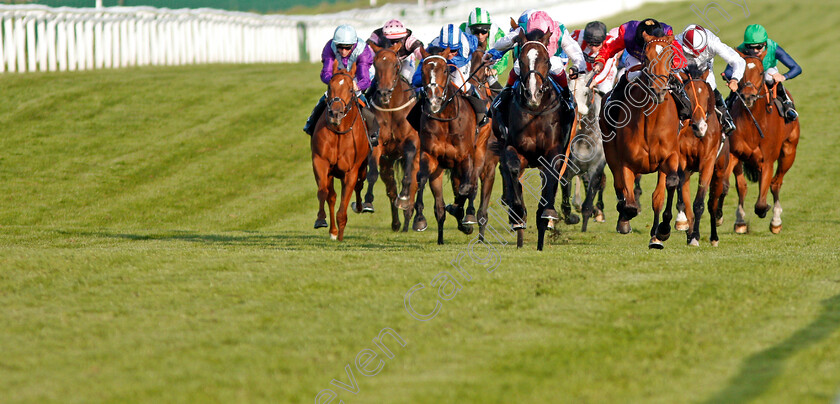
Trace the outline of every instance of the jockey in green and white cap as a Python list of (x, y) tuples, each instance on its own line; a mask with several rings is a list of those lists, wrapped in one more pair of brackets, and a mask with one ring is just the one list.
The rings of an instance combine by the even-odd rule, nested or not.
[[(486, 52), (494, 46), (496, 41), (504, 37), (505, 33), (498, 25), (494, 23), (490, 14), (487, 10), (480, 7), (475, 7), (470, 13), (466, 22), (461, 24), (461, 30), (477, 37), (479, 44), (478, 48)], [(492, 86), (496, 86), (501, 89), (500, 85), (496, 84), (496, 75), (506, 70), (510, 64), (510, 56), (507, 54), (494, 64), (493, 69), (496, 71), (488, 79)]]

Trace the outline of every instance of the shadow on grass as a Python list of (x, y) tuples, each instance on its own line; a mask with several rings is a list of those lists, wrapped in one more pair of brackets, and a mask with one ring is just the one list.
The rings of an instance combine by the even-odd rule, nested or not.
[(360, 236), (346, 236), (343, 242), (332, 241), (326, 231), (320, 232), (316, 234), (292, 231), (285, 231), (273, 234), (250, 231), (223, 233), (212, 233), (208, 234), (191, 231), (175, 230), (144, 233), (132, 233), (101, 231), (65, 231), (61, 230), (57, 233), (67, 236), (81, 236), (110, 238), (137, 241), (178, 241), (223, 246), (230, 246), (259, 247), (286, 250), (313, 250), (326, 249), (335, 250), (349, 248), (353, 249), (386, 251), (425, 250), (427, 246), (402, 239), (380, 239), (374, 240), (370, 237)]
[(840, 294), (822, 301), (823, 309), (818, 317), (809, 324), (778, 344), (755, 354), (746, 359), (742, 365), (739, 373), (731, 379), (726, 387), (704, 402), (706, 403), (744, 403), (753, 401), (768, 389), (774, 380), (783, 370), (785, 361), (800, 351), (825, 339), (840, 327)]

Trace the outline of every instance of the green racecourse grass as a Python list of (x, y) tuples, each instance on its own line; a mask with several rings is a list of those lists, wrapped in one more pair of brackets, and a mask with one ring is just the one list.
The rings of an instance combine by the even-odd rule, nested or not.
[[(708, 246), (708, 220), (704, 216), (702, 248), (687, 248), (683, 234), (675, 232), (663, 251), (647, 250), (652, 178), (645, 179), (644, 209), (629, 236), (615, 234), (614, 192), (607, 190), (607, 224), (591, 224), (589, 234), (569, 227), (537, 253), (532, 219), (523, 250), (498, 246), (499, 265), (492, 274), (465, 258), (463, 266), (473, 277), (431, 322), (415, 321), (404, 309), (403, 296), (414, 284), (425, 284), (412, 301), (417, 310), (428, 311), (435, 305), (431, 280), (466, 248), (470, 238), (457, 232), (452, 219), (447, 220), (446, 246), (436, 246), (432, 209), (427, 209), (431, 230), (423, 233), (391, 233), (383, 184), (377, 184), (376, 215), (350, 216), (345, 243), (330, 242), (326, 230), (312, 230), (317, 208), (308, 139), (299, 129), (322, 89), (315, 65), (206, 66), (0, 76), (0, 363), (0, 402), (311, 402), (320, 390), (332, 387), (346, 403), (725, 402), (832, 402), (840, 390), (840, 263), (838, 258), (840, 139), (837, 133), (840, 53), (836, 2), (748, 2), (751, 16), (745, 19), (733, 3), (719, 2), (732, 16), (731, 23), (710, 12), (726, 43), (736, 44), (745, 24), (759, 22), (802, 64), (805, 74), (789, 83), (803, 118), (797, 160), (783, 185), (784, 230), (776, 237), (751, 213), (757, 190), (751, 183), (747, 207), (753, 231), (744, 237), (732, 234), (735, 196), (728, 198), (719, 249)], [(408, 342), (404, 348), (385, 340), (395, 355), (374, 378), (353, 371), (360, 391), (355, 395), (329, 384), (333, 378), (349, 382), (343, 368), (386, 326), (395, 330)], [(607, 21), (613, 26), (622, 20), (654, 16), (680, 29), (695, 19), (687, 3), (650, 6)]]

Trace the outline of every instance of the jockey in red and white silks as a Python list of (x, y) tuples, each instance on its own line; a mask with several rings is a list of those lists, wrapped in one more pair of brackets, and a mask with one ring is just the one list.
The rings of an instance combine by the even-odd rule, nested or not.
[[(569, 35), (578, 43), (583, 53), (586, 60), (586, 67), (587, 71), (592, 71), (594, 66), (594, 62), (604, 42), (615, 38), (618, 34), (618, 26), (607, 32), (604, 24), (599, 21), (595, 21), (587, 24), (584, 30), (579, 29), (574, 31)], [(596, 74), (590, 86), (604, 95), (613, 88), (617, 73), (618, 55), (608, 59), (603, 69), (600, 73)]]

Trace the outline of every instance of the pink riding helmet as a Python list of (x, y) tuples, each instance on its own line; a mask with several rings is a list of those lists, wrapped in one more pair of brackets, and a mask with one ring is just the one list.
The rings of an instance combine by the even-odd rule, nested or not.
[(404, 26), (399, 20), (394, 19), (389, 21), (384, 25), (383, 30), (384, 37), (392, 40), (396, 39), (400, 39), (407, 36), (407, 30)]

